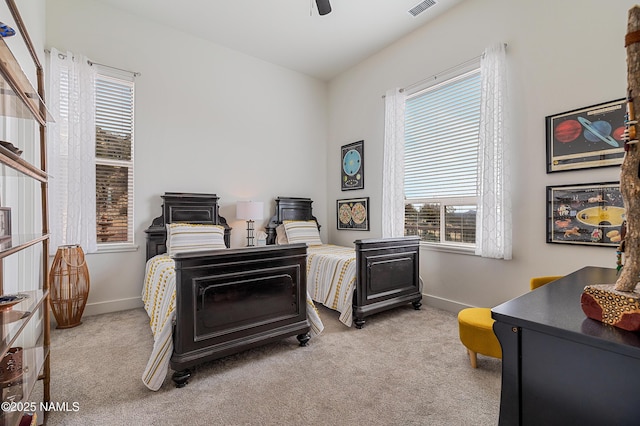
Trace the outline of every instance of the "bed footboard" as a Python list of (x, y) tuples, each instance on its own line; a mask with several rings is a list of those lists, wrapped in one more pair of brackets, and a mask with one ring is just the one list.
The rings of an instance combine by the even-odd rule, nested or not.
[(272, 246), (212, 251), (199, 254), (179, 254), (175, 256), (176, 272), (176, 323), (174, 329), (174, 351), (170, 363), (176, 384), (183, 385), (189, 378), (189, 369), (197, 364), (229, 355), (290, 336), (297, 335), (301, 345), (305, 345), (309, 338), (310, 325), (306, 313), (306, 244), (292, 244), (285, 246)]
[(419, 237), (403, 237), (401, 238), (371, 239), (355, 240), (357, 271), (356, 290), (354, 295), (353, 318), (357, 328), (362, 328), (365, 322), (364, 317), (411, 302), (416, 310), (421, 307), (422, 293), (422, 284), (419, 274)]

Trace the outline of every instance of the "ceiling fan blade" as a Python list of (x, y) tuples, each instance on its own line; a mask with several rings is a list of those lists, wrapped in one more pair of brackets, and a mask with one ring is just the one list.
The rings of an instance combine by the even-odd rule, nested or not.
[(316, 0), (317, 7), (318, 9), (319, 15), (325, 15), (331, 12), (331, 6), (329, 0)]

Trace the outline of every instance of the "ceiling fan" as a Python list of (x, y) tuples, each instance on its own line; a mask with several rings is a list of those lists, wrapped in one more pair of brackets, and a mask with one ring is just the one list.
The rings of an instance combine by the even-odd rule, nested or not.
[(317, 8), (320, 16), (325, 15), (331, 12), (331, 6), (329, 0), (316, 0), (316, 2)]

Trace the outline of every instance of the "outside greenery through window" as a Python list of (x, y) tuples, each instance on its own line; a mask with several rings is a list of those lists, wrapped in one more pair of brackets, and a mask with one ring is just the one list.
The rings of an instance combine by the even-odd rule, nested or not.
[(98, 243), (133, 243), (133, 116), (134, 82), (109, 76), (99, 73), (96, 79), (96, 226)]
[(421, 90), (407, 96), (405, 116), (405, 235), (418, 235), (423, 242), (465, 245), (474, 245), (476, 240), (477, 182), (477, 163), (480, 111), (480, 72), (477, 68)]

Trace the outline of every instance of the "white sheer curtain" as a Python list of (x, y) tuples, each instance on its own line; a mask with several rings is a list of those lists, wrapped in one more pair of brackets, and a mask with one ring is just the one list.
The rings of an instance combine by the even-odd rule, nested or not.
[(506, 48), (502, 42), (486, 49), (481, 60), (481, 111), (478, 160), (478, 176), (479, 194), (476, 235), (476, 254), (485, 257), (509, 260), (512, 255), (512, 236), (510, 170), (510, 143), (508, 122)]
[(404, 235), (404, 132), (405, 110), (405, 95), (399, 88), (386, 90), (385, 99), (385, 125), (383, 155), (383, 183), (382, 193), (383, 197), (382, 208), (382, 237), (400, 237)]
[(48, 171), (51, 176), (49, 187), (51, 241), (52, 247), (70, 244), (80, 244), (86, 254), (97, 250), (96, 234), (95, 155), (95, 68), (89, 65), (86, 57), (67, 52), (63, 53), (52, 48), (49, 57), (49, 78), (48, 103), (55, 121), (47, 126)]

